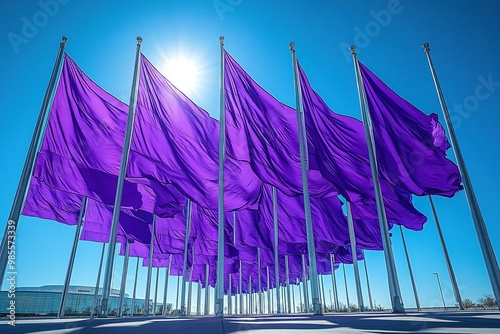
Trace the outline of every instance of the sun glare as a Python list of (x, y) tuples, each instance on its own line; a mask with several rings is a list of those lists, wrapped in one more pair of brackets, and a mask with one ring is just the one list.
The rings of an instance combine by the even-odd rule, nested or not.
[(174, 56), (168, 56), (164, 58), (164, 65), (162, 69), (162, 72), (169, 81), (185, 94), (189, 96), (200, 94), (201, 85), (203, 71), (202, 64), (198, 57), (181, 52)]

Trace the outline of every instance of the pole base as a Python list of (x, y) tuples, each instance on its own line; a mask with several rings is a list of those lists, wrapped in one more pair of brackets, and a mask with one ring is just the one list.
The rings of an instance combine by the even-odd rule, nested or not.
[(313, 300), (313, 315), (323, 315), (322, 306), (320, 302), (319, 304), (319, 300)]
[(404, 305), (402, 304), (401, 299), (399, 296), (394, 296), (393, 304), (393, 308), (392, 313), (405, 313)]

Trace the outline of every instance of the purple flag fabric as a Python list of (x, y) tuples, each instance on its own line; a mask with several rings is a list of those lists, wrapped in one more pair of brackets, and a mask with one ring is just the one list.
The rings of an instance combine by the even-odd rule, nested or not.
[[(367, 147), (362, 123), (356, 119), (334, 113), (312, 89), (303, 70), (299, 67), (300, 78), (305, 120), (309, 145), (309, 154), (317, 157), (310, 160), (317, 164), (310, 167), (319, 169), (324, 177), (331, 181), (345, 198), (353, 204), (353, 219), (377, 219), (374, 188), (371, 174)], [(414, 230), (421, 230), (427, 218), (416, 210), (411, 203), (411, 196), (406, 190), (394, 187), (384, 177), (379, 178), (388, 220)]]
[(380, 169), (384, 172), (394, 184), (416, 195), (440, 195), (451, 197), (461, 189), (461, 178), (457, 166), (446, 158), (446, 151), (450, 146), (436, 114), (426, 115), (394, 92), (361, 63), (359, 63), (368, 106), (370, 113)]
[[(273, 185), (289, 196), (302, 195), (302, 180), (296, 111), (278, 101), (258, 85), (227, 52), (224, 52), (224, 59), (226, 130), (227, 155), (237, 160), (249, 162), (253, 170), (263, 182)], [(308, 171), (309, 189), (311, 196), (320, 197), (330, 197), (336, 195), (336, 190), (331, 183), (325, 180), (318, 171)]]
[[(203, 207), (214, 210), (218, 209), (218, 191), (219, 123), (203, 110), (197, 106), (162, 76), (142, 54), (136, 118), (127, 175), (139, 182), (155, 180), (160, 184), (173, 184), (184, 194)], [(226, 210), (254, 207), (260, 193), (261, 182), (251, 171), (250, 166), (246, 163), (238, 162), (228, 158), (225, 162), (224, 196)]]
[[(49, 117), (46, 130), (34, 169), (34, 177), (48, 186), (66, 192), (85, 196), (110, 205), (114, 205), (117, 182), (120, 166), (128, 108), (127, 106), (106, 92), (89, 79), (68, 56), (65, 56), (60, 78)], [(126, 179), (124, 185), (122, 207), (141, 209), (163, 216), (171, 216), (182, 209), (186, 199), (173, 185), (166, 185), (154, 191), (146, 184), (137, 184)]]

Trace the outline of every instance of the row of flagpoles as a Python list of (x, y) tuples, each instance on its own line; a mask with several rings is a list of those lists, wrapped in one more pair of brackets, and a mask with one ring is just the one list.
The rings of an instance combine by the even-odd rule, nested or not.
[[(382, 193), (378, 180), (379, 170), (377, 164), (373, 134), (360, 68), (354, 46), (352, 51), (365, 133), (370, 161), (370, 166), (375, 188), (375, 195), (389, 284), (393, 312), (404, 312), (400, 289), (389, 236)], [(450, 135), (452, 145), (462, 177), (467, 198), (483, 254), (495, 297), (500, 301), (500, 276), (496, 259), (486, 229), (465, 165), (431, 59), (429, 46), (425, 43), (424, 48), (426, 53)], [(124, 178), (127, 166), (137, 99), (140, 64), (140, 49), (142, 40), (139, 36), (136, 53), (136, 57), (124, 146), (122, 154), (111, 228), (110, 238), (104, 277), (102, 305), (103, 315), (107, 315), (108, 304), (111, 287), (111, 277), (115, 254), (116, 240), (121, 204)], [(297, 60), (293, 43), (290, 47), (294, 71), (299, 142), (304, 199), (307, 245), (310, 269), (311, 296), (314, 314), (322, 314), (318, 283), (311, 214), (310, 210), (307, 171), (307, 151), (305, 130), (303, 124), (304, 115)], [(10, 215), (8, 226), (17, 225), (22, 209), (41, 136), (44, 122), (47, 116), (51, 98), (54, 92), (64, 53), (66, 38), (63, 38), (37, 123)], [(224, 162), (225, 158), (224, 59), (224, 40), (222, 36), (220, 40), (221, 54), (221, 115), (219, 160), (218, 249), (218, 259), (224, 259)], [(217, 262), (216, 298), (216, 315), (222, 315), (224, 308), (223, 302), (224, 294), (224, 261)], [(2, 241), (0, 259), (0, 270), (4, 276), (7, 263), (8, 229), (6, 228)], [(457, 302), (461, 302), (449, 259), (445, 251), (448, 266)], [(359, 307), (363, 307), (359, 278), (359, 273), (355, 273)], [(350, 232), (355, 272), (358, 272), (354, 237)], [(182, 275), (186, 278), (186, 265), (187, 249), (185, 247)], [(277, 282), (279, 282), (279, 275), (276, 246), (275, 259)], [(279, 313), (280, 297), (279, 284), (277, 284), (276, 296)], [(348, 223), (352, 226), (352, 218), (348, 201)], [(185, 279), (183, 279), (182, 301), (185, 300)], [(85, 211), (86, 197), (84, 197), (80, 214)], [(151, 266), (148, 270), (148, 283), (152, 275)], [(189, 223), (186, 221), (186, 247)], [(273, 187), (273, 203), (277, 192)], [(438, 224), (438, 230), (444, 247), (441, 231)], [(149, 300), (149, 287), (146, 293), (146, 300)], [(80, 218), (77, 229), (82, 227)], [(435, 213), (431, 197), (431, 207)], [(157, 215), (153, 215), (153, 225)], [(72, 257), (76, 250), (73, 246)], [(273, 216), (277, 224), (277, 215)], [(149, 252), (153, 252), (152, 246)]]

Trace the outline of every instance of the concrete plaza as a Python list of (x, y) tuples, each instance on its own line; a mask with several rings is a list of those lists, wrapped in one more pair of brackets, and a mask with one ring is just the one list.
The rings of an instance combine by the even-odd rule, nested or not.
[(500, 333), (500, 311), (449, 311), (447, 312), (414, 312), (403, 314), (395, 314), (382, 312), (372, 313), (339, 313), (317, 316), (298, 314), (288, 315), (256, 316), (226, 316), (222, 319), (213, 316), (181, 317), (141, 317), (97, 319), (25, 319), (17, 320), (15, 326), (10, 326), (4, 319), (0, 323), (0, 333), (47, 334), (84, 334), (98, 333), (102, 334), (179, 333), (200, 333), (204, 334), (219, 333), (270, 333), (274, 334), (291, 333), (471, 333)]

